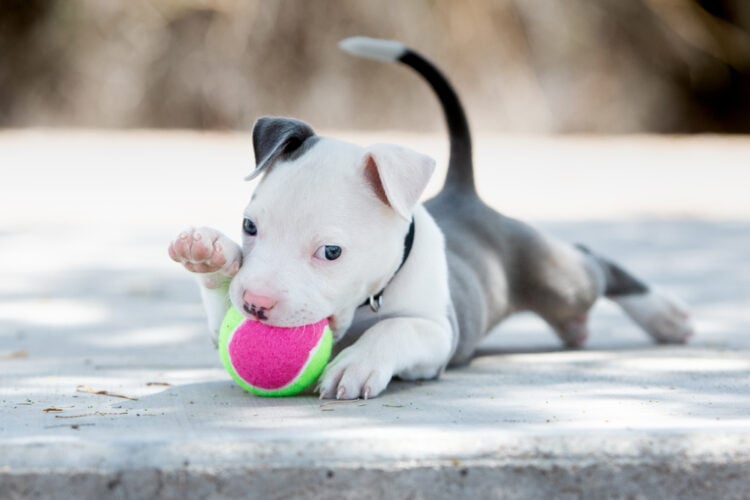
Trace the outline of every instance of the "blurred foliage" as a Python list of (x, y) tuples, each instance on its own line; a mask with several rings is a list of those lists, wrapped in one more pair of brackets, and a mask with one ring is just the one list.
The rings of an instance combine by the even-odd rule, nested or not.
[(472, 123), (484, 130), (539, 132), (750, 132), (750, 3), (746, 0), (417, 0), (403, 1), (319, 0), (0, 0), (0, 126), (166, 127), (220, 129), (246, 129), (261, 114), (298, 116), (319, 127), (435, 130), (442, 126), (439, 111), (427, 89), (408, 71), (350, 57), (337, 50), (338, 39), (360, 34), (401, 40), (434, 59), (453, 80), (466, 103)]

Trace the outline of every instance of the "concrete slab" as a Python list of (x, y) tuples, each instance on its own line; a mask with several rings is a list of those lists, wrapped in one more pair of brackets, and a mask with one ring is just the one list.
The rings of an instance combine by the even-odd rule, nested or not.
[[(603, 304), (594, 311), (591, 343), (582, 351), (565, 351), (541, 322), (530, 316), (516, 317), (494, 332), (470, 367), (447, 372), (439, 382), (395, 383), (384, 396), (370, 401), (322, 402), (311, 396), (268, 400), (246, 394), (229, 381), (208, 341), (198, 294), (190, 278), (167, 259), (165, 244), (184, 223), (211, 224), (237, 234), (237, 216), (251, 187), (240, 182), (250, 160), (249, 137), (182, 133), (101, 134), (29, 131), (0, 133), (0, 163), (3, 175), (0, 211), (0, 498), (286, 498), (300, 496), (335, 498), (580, 497), (746, 498), (750, 489), (750, 269), (745, 261), (750, 244), (750, 201), (746, 195), (750, 140), (642, 138), (608, 139), (480, 138), (479, 179), (492, 204), (516, 216), (530, 218), (560, 237), (585, 243), (622, 261), (648, 279), (681, 296), (694, 306), (698, 328), (696, 340), (686, 347), (655, 346), (611, 305)], [(426, 151), (443, 151), (441, 137), (394, 137)], [(382, 140), (382, 136), (353, 136), (359, 142)]]

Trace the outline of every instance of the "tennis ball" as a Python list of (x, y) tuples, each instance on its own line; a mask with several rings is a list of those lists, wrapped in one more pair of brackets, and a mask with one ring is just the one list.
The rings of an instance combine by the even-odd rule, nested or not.
[(231, 306), (223, 321), (219, 336), (219, 352), (222, 363), (234, 380), (244, 389), (260, 396), (290, 396), (300, 393), (316, 381), (325, 367), (331, 355), (333, 336), (326, 319), (311, 324), (288, 328), (271, 326), (258, 321), (248, 319)]

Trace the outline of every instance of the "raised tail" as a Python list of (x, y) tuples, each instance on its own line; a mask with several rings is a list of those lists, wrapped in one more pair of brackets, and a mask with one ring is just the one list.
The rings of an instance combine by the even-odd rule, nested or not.
[(457, 95), (444, 75), (428, 60), (400, 42), (362, 37), (353, 37), (342, 40), (339, 45), (342, 50), (358, 56), (383, 61), (403, 63), (419, 73), (430, 85), (436, 94), (441, 104), (448, 127), (450, 142), (450, 157), (445, 185), (458, 187), (473, 191), (475, 190), (473, 170), (471, 136), (465, 113)]

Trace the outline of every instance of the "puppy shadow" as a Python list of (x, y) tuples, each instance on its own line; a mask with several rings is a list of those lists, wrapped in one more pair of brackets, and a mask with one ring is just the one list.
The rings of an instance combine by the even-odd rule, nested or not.
[[(328, 399), (321, 400), (315, 390), (315, 383), (295, 396), (273, 397), (267, 397), (256, 395), (244, 390), (232, 380), (222, 380), (193, 383), (166, 386), (160, 391), (141, 397), (136, 400), (121, 403), (122, 407), (130, 409), (145, 408), (168, 408), (211, 405), (213, 406), (271, 408), (317, 405), (337, 400)], [(403, 381), (395, 377), (388, 387), (387, 394), (395, 396), (402, 395), (425, 386), (437, 382), (433, 380), (416, 381)]]
[(269, 398), (257, 396), (244, 390), (231, 379), (169, 385), (164, 385), (162, 389), (156, 392), (140, 397), (136, 400), (128, 401), (122, 404), (123, 408), (133, 409), (140, 408), (159, 409), (163, 411), (174, 410), (178, 408), (197, 408), (230, 406), (234, 407), (259, 406), (279, 406), (279, 399), (294, 399), (298, 397), (286, 398)]
[(563, 345), (541, 345), (526, 347), (503, 347), (493, 346), (479, 347), (475, 353), (472, 359), (497, 356), (499, 357), (511, 355), (524, 354), (580, 353), (601, 353), (613, 351), (620, 352), (631, 352), (633, 353), (654, 351), (663, 348), (690, 348), (691, 344), (663, 344), (646, 341), (642, 343), (624, 342), (607, 342), (606, 345), (596, 345), (586, 346), (579, 348), (567, 347)]
[(570, 349), (563, 346), (544, 346), (522, 347), (499, 347), (490, 346), (486, 347), (479, 347), (471, 358), (474, 359), (484, 357), (502, 356), (506, 355), (521, 354), (536, 354), (551, 353), (571, 351), (579, 351), (585, 349)]

